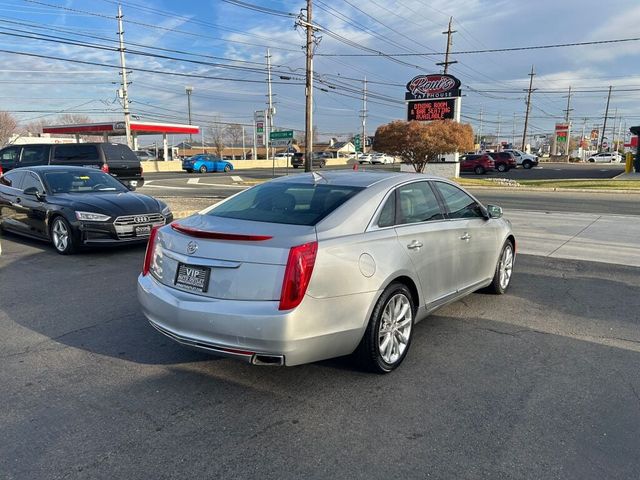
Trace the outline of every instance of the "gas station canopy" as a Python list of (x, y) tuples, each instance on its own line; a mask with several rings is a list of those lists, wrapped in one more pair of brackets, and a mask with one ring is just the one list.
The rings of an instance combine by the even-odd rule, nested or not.
[[(107, 123), (98, 123), (67, 125), (61, 125), (47, 126), (43, 128), (43, 133), (56, 134), (92, 135), (115, 136), (122, 136), (126, 135), (125, 126), (125, 122), (111, 122)], [(132, 121), (130, 125), (131, 131), (133, 135), (181, 134), (197, 134), (201, 131), (198, 126), (182, 124), (174, 124), (136, 121)]]

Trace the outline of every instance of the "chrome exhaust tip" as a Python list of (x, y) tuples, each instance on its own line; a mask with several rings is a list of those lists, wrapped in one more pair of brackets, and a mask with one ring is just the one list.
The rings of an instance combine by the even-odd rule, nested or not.
[(284, 366), (284, 355), (272, 355), (254, 354), (251, 362), (253, 365), (270, 366)]

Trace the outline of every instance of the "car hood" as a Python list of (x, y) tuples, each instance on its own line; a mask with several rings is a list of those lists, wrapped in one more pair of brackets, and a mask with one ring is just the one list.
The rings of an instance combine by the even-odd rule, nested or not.
[(149, 213), (157, 213), (161, 211), (162, 205), (155, 199), (146, 195), (132, 192), (114, 193), (60, 194), (53, 195), (48, 198), (49, 203), (56, 204), (80, 211), (88, 211), (113, 216), (127, 215)]

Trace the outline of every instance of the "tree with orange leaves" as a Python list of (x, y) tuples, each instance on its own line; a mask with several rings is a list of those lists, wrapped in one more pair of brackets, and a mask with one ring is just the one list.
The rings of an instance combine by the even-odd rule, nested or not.
[(416, 172), (420, 173), (424, 170), (426, 163), (438, 161), (443, 155), (473, 150), (473, 131), (470, 125), (447, 120), (439, 120), (426, 123), (415, 121), (396, 121), (381, 126), (376, 130), (374, 142), (374, 150), (401, 157), (403, 162), (413, 165)]

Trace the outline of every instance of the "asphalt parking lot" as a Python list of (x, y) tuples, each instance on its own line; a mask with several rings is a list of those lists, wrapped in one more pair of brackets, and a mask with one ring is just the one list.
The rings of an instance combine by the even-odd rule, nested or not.
[(400, 369), (385, 377), (360, 372), (345, 358), (292, 368), (259, 368), (186, 350), (155, 332), (140, 313), (134, 286), (145, 247), (85, 252), (71, 257), (60, 256), (44, 244), (4, 235), (0, 260), (0, 358), (1, 410), (0, 475), (3, 479), (188, 478), (521, 478), (627, 479), (640, 477), (640, 389), (639, 268), (523, 255), (517, 261), (511, 291), (500, 297), (478, 293), (442, 309), (417, 326), (410, 354)]

